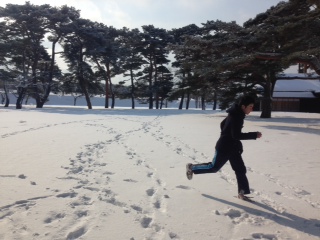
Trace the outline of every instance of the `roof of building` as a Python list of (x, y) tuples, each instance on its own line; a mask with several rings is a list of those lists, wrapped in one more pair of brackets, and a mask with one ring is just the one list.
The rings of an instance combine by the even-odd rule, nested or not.
[(277, 80), (275, 86), (273, 94), (273, 97), (280, 98), (280, 97), (285, 98), (316, 98), (315, 93), (320, 93), (320, 76), (316, 75), (310, 76), (310, 74), (286, 74), (281, 76), (280, 78), (285, 78), (287, 77), (289, 79), (281, 79)]

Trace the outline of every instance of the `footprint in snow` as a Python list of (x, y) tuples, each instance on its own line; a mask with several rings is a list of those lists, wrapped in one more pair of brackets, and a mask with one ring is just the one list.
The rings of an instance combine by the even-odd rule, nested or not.
[(144, 228), (148, 228), (150, 225), (153, 219), (148, 217), (143, 217), (140, 221), (141, 226)]
[(52, 213), (50, 217), (47, 217), (44, 221), (44, 223), (48, 224), (54, 222), (52, 221), (57, 220), (65, 217), (65, 214), (63, 213)]
[(124, 179), (123, 181), (135, 183), (137, 183), (137, 181), (132, 179)]
[(67, 198), (68, 197), (73, 198), (77, 196), (77, 193), (73, 192), (69, 193), (64, 193), (56, 195), (56, 197), (61, 198)]
[(151, 188), (151, 189), (146, 190), (147, 195), (151, 197), (152, 196), (154, 195), (155, 191), (155, 190)]
[(23, 174), (21, 174), (17, 177), (21, 179), (26, 179), (27, 177)]
[(187, 186), (181, 185), (175, 187), (178, 188), (186, 190), (190, 190), (191, 188)]
[(67, 236), (67, 240), (77, 239), (78, 238), (85, 234), (87, 231), (88, 230), (84, 227), (81, 227), (79, 228), (74, 231), (70, 232)]
[(275, 236), (277, 235), (271, 234), (255, 233), (252, 234), (253, 239), (263, 239), (272, 240), (276, 240), (279, 239)]
[(140, 206), (132, 205), (131, 204), (131, 208), (137, 211), (138, 212), (142, 212), (143, 210)]

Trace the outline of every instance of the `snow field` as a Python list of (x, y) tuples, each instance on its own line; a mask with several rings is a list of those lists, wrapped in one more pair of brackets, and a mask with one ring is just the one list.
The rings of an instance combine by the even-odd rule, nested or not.
[(94, 109), (46, 107), (42, 109), (27, 108), (20, 110), (10, 109), (0, 109), (1, 146), (0, 157), (1, 162), (0, 179), (1, 187), (0, 210), (0, 239), (165, 239), (251, 239), (283, 240), (288, 239), (320, 239), (320, 195), (318, 185), (319, 162), (320, 114), (294, 113), (273, 113), (273, 119), (260, 119), (257, 112), (247, 117), (243, 131), (262, 131), (263, 137), (255, 141), (243, 141), (244, 147), (243, 157), (247, 167), (249, 181), (256, 204), (236, 200), (236, 182), (234, 174), (229, 164), (216, 174), (196, 175), (190, 182), (185, 175), (185, 166), (188, 162), (195, 163), (212, 161), (215, 143), (220, 134), (219, 125), (226, 113), (211, 111), (148, 110)]

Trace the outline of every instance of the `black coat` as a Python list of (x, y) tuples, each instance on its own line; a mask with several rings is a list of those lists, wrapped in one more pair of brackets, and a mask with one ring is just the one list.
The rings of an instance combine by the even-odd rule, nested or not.
[(222, 152), (230, 151), (234, 151), (242, 153), (243, 149), (242, 144), (240, 140), (255, 140), (257, 137), (257, 132), (242, 133), (243, 124), (244, 122), (245, 114), (239, 105), (235, 104), (234, 106), (227, 110), (228, 116), (221, 122), (220, 126), (221, 130), (221, 134), (219, 140), (217, 141), (216, 148), (219, 151), (224, 151)]

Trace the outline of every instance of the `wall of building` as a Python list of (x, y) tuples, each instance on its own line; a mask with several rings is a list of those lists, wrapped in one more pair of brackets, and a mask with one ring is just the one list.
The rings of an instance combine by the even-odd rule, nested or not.
[(305, 112), (316, 113), (320, 113), (320, 98), (273, 98), (272, 107), (272, 111), (276, 111), (295, 112)]

